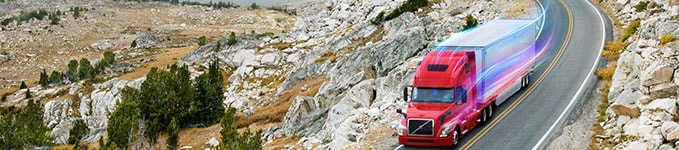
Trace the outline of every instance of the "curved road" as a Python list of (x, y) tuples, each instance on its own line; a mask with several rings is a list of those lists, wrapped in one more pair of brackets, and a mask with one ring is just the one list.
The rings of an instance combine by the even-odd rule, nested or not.
[[(538, 39), (537, 48), (544, 47), (549, 52), (544, 61), (531, 76), (531, 84), (529, 88), (521, 91), (499, 106), (493, 115), (493, 120), (487, 124), (476, 128), (463, 138), (457, 148), (464, 149), (545, 149), (553, 139), (560, 135), (561, 129), (578, 116), (580, 111), (578, 107), (584, 103), (595, 89), (596, 78), (592, 73), (594, 67), (598, 65), (601, 59), (599, 55), (603, 45), (603, 39), (610, 39), (611, 28), (604, 13), (598, 14), (599, 10), (591, 6), (587, 0), (540, 0), (546, 9), (544, 30)], [(395, 149), (431, 149), (433, 148), (409, 147), (400, 146)]]

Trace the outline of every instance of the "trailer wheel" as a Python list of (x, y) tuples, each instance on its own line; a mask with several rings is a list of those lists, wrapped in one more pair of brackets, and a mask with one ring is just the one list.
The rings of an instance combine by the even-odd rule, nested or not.
[(487, 114), (488, 108), (484, 108), (482, 111), (480, 124), (484, 124), (487, 122), (488, 112)]
[(493, 114), (493, 105), (492, 104), (487, 107), (488, 111), (487, 113), (488, 115), (487, 120), (490, 120), (492, 118)]

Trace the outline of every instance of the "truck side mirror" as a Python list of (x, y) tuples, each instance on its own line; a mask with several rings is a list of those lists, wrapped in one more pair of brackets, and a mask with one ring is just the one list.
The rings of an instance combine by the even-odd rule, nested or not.
[(407, 119), (407, 115), (401, 110), (403, 109), (396, 109), (396, 112), (403, 115), (405, 119), (406, 117)]
[(412, 93), (413, 89), (413, 86), (412, 85), (404, 87), (403, 92), (403, 98), (405, 102), (406, 100), (406, 102), (411, 100), (410, 93)]

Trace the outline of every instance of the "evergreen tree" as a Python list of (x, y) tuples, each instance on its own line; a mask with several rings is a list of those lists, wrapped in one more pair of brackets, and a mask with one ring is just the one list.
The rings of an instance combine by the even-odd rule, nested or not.
[(463, 26), (463, 30), (466, 30), (474, 27), (478, 25), (478, 20), (470, 14), (466, 16), (465, 19), (466, 24)]
[(24, 81), (21, 81), (21, 83), (19, 89), (26, 89), (27, 87), (27, 86)]
[(223, 79), (221, 73), (218, 68), (218, 61), (213, 61), (209, 66), (207, 73), (201, 75), (196, 78), (196, 88), (197, 96), (196, 101), (192, 107), (198, 109), (192, 109), (193, 111), (191, 116), (199, 117), (205, 124), (209, 124), (214, 122), (218, 120), (219, 116), (223, 115), (225, 109), (223, 105)]
[(138, 96), (139, 94), (136, 89), (129, 87), (125, 87), (122, 92), (127, 94), (122, 94), (121, 102), (117, 105), (115, 110), (110, 116), (107, 129), (108, 133), (109, 143), (109, 148), (113, 149), (118, 147), (117, 144), (123, 147), (127, 146), (133, 134), (133, 129), (137, 126), (140, 110), (138, 104), (134, 101)]
[(115, 60), (115, 56), (113, 52), (111, 51), (108, 51), (104, 52), (104, 57), (102, 61), (106, 66), (110, 66), (110, 65), (114, 64)]
[(85, 58), (82, 58), (79, 63), (80, 64), (78, 68), (78, 75), (79, 79), (86, 79), (94, 76), (94, 71), (95, 71), (91, 64), (89, 60)]
[(69, 64), (68, 65), (68, 69), (66, 73), (68, 80), (72, 82), (77, 82), (78, 80), (78, 61), (76, 60), (70, 60)]
[(221, 128), (220, 133), (222, 137), (221, 141), (222, 145), (222, 149), (234, 149), (238, 148), (239, 135), (236, 128), (235, 128), (233, 124), (236, 120), (235, 113), (236, 109), (232, 107), (229, 107), (227, 111), (222, 117), (220, 121)]
[(49, 77), (46, 72), (44, 68), (43, 70), (40, 74), (39, 80), (39, 84), (43, 87), (47, 87), (49, 83)]
[(172, 150), (176, 150), (178, 147), (179, 133), (180, 129), (178, 125), (176, 117), (171, 120), (169, 127), (168, 125), (168, 134), (167, 143), (168, 149)]
[(137, 47), (137, 45), (136, 40), (133, 40), (131, 44), (131, 47), (134, 47), (132, 48)]
[(55, 84), (61, 84), (63, 80), (64, 76), (62, 73), (56, 71), (52, 71), (52, 73), (50, 75), (49, 79), (50, 83)]
[(30, 89), (26, 89), (28, 90), (25, 92), (25, 99), (30, 99), (32, 97), (30, 93)]
[(7, 93), (3, 94), (0, 102), (4, 102), (7, 101)]
[(68, 141), (69, 144), (72, 144), (77, 146), (80, 142), (80, 141), (83, 137), (85, 135), (89, 133), (89, 129), (85, 123), (82, 119), (79, 119), (75, 121), (74, 126), (69, 132), (69, 136)]

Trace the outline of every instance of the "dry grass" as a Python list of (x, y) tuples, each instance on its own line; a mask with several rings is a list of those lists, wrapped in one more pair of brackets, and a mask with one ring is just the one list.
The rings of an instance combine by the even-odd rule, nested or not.
[(601, 79), (602, 79), (605, 81), (611, 81), (613, 75), (616, 69), (617, 64), (616, 62), (612, 62), (608, 64), (606, 68), (600, 68), (595, 71), (595, 75)]
[(329, 51), (327, 52), (321, 56), (315, 59), (314, 62), (318, 63), (319, 62), (323, 62), (327, 60), (330, 60), (332, 62), (336, 62), (337, 58), (337, 55), (331, 51)]
[(674, 41), (676, 37), (674, 36), (676, 35), (670, 34), (665, 34), (661, 36), (660, 39), (660, 45), (663, 45), (668, 43)]
[(609, 61), (607, 62), (612, 62), (617, 61), (617, 60), (621, 54), (626, 48), (630, 43), (631, 42), (627, 42), (616, 41), (612, 42), (607, 42), (605, 46), (604, 45), (604, 50), (601, 55)]
[(55, 146), (54, 145), (53, 150), (73, 150), (73, 145), (67, 144), (69, 145), (61, 145)]
[(271, 142), (264, 145), (264, 148), (268, 150), (287, 150), (286, 146), (292, 146), (293, 149), (300, 149), (302, 148), (301, 145), (297, 145), (297, 142), (302, 138), (298, 136), (287, 137), (283, 136), (283, 137), (273, 139)]
[(131, 63), (138, 62), (143, 59), (148, 58), (154, 58), (155, 61), (147, 63), (142, 66), (138, 68), (133, 72), (128, 73), (121, 76), (120, 75), (120, 79), (130, 81), (143, 77), (147, 75), (151, 68), (155, 67), (162, 68), (176, 63), (178, 59), (180, 59), (184, 57), (198, 47), (197, 45), (186, 46), (188, 47), (171, 48), (167, 49), (167, 52), (157, 54), (149, 56), (143, 57), (128, 60), (126, 61)]
[(629, 24), (621, 34), (620, 39), (619, 37), (618, 41), (625, 41), (632, 35), (637, 31), (640, 26), (641, 19), (637, 19), (635, 20)]
[[(235, 115), (239, 118), (234, 125), (238, 128), (242, 128), (250, 125), (251, 124), (260, 124), (277, 123), (282, 122), (290, 106), (297, 96), (314, 96), (325, 82), (329, 81), (328, 77), (322, 76), (318, 76), (314, 77), (307, 77), (307, 80), (300, 82), (296, 83), (291, 89), (281, 94), (278, 100), (266, 106), (254, 109), (254, 114), (250, 116), (245, 116), (241, 114)], [(306, 90), (303, 90), (303, 88), (306, 84)]]

